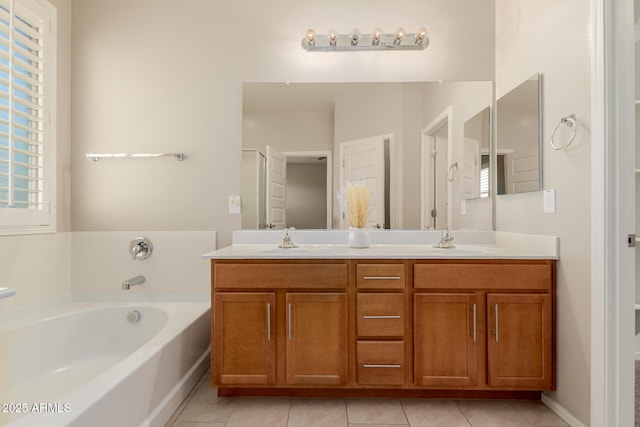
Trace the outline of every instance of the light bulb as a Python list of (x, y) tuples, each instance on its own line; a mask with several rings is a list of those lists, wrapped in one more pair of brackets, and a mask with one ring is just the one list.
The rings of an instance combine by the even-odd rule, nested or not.
[(396, 46), (400, 45), (406, 34), (404, 29), (403, 28), (399, 28), (395, 35), (394, 43)]
[(423, 27), (419, 29), (418, 30), (415, 35), (415, 44), (418, 45), (420, 44), (426, 39), (427, 35), (427, 30)]
[(354, 29), (352, 33), (351, 34), (351, 41), (350, 39), (351, 46), (357, 46), (359, 42), (361, 35), (360, 31), (358, 29)]
[(328, 35), (329, 41), (330, 46), (336, 46), (338, 37), (338, 34), (336, 30), (330, 30)]
[(305, 38), (306, 39), (309, 46), (314, 46), (316, 41), (316, 32), (312, 29), (308, 29), (306, 33)]
[(373, 35), (372, 45), (377, 46), (379, 45), (381, 39), (383, 34), (382, 30), (378, 28), (374, 30)]

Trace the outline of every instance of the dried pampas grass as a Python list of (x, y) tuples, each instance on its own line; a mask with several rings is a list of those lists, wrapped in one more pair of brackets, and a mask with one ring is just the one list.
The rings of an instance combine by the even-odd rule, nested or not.
[(361, 228), (365, 227), (367, 220), (367, 215), (371, 191), (369, 187), (365, 185), (355, 184), (348, 187), (346, 191), (347, 210), (349, 222), (352, 227)]

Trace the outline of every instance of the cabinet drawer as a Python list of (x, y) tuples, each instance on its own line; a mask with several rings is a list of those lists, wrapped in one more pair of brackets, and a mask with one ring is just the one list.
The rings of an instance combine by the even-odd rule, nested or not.
[(504, 264), (486, 264), (441, 263), (437, 264), (414, 264), (414, 287), (421, 289), (473, 289), (550, 290), (552, 285), (552, 266), (548, 264), (528, 264), (524, 263)]
[(404, 336), (405, 313), (404, 312), (404, 294), (396, 293), (358, 293), (357, 298), (357, 334), (360, 336), (383, 337), (400, 337)]
[(357, 383), (363, 385), (400, 385), (404, 384), (405, 359), (404, 356), (404, 341), (358, 341), (357, 346)]
[(295, 288), (314, 289), (326, 288), (335, 289), (344, 289), (347, 285), (348, 268), (346, 263), (219, 263), (214, 263), (212, 268), (213, 286), (218, 289), (276, 288), (297, 289)]
[(357, 289), (403, 289), (405, 286), (405, 264), (359, 264), (356, 266), (357, 282)]

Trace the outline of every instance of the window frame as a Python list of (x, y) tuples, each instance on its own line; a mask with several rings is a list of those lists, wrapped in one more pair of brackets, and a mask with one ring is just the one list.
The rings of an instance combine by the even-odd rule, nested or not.
[[(42, 20), (45, 33), (44, 46), (43, 50), (45, 54), (43, 73), (44, 78), (42, 99), (44, 115), (42, 125), (42, 172), (42, 179), (43, 209), (32, 209), (0, 208), (0, 235), (13, 235), (51, 233), (55, 233), (57, 229), (56, 201), (57, 173), (56, 139), (57, 135), (56, 117), (57, 87), (57, 8), (45, 0), (7, 0), (11, 15), (32, 16)], [(11, 112), (14, 106), (9, 105)]]

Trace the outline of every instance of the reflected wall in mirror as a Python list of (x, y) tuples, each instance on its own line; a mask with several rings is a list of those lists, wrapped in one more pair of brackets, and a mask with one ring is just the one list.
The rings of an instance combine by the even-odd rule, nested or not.
[[(369, 182), (375, 177), (379, 190), (371, 196), (376, 208), (376, 218), (368, 226), (395, 229), (420, 229), (423, 201), (421, 191), (428, 182), (422, 182), (423, 157), (429, 156), (421, 150), (422, 130), (447, 108), (452, 108), (451, 132), (446, 164), (463, 163), (464, 123), (476, 115), (494, 100), (494, 82), (472, 82), (356, 83), (245, 83), (243, 87), (243, 153), (253, 153), (251, 161), (243, 162), (242, 228), (343, 228), (347, 226), (337, 196), (348, 181)], [(473, 207), (464, 212), (460, 203), (464, 199), (462, 179), (457, 176), (449, 185), (450, 217), (447, 222), (452, 229), (492, 229), (491, 204), (483, 204), (477, 218)], [(311, 223), (299, 218), (309, 219), (313, 212), (318, 219)], [(256, 218), (264, 211), (264, 220)], [(263, 163), (253, 157), (264, 158)]]
[(491, 188), (490, 183), (491, 177), (489, 172), (490, 168), (491, 113), (491, 109), (488, 105), (487, 107), (464, 123), (464, 132), (463, 149), (462, 184), (463, 197), (465, 200), (489, 197)]
[(535, 75), (498, 99), (496, 105), (497, 191), (497, 195), (537, 191), (542, 189), (542, 169), (541, 110), (542, 106), (541, 91), (541, 78), (540, 74)]

